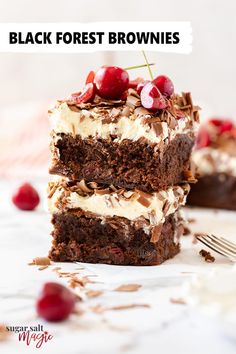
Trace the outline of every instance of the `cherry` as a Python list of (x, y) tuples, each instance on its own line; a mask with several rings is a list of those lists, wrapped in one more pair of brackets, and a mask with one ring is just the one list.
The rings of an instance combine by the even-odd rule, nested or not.
[(224, 121), (220, 128), (220, 132), (221, 134), (227, 132), (231, 131), (233, 129), (233, 125), (231, 121)]
[(163, 96), (170, 97), (174, 92), (174, 86), (172, 82), (168, 77), (164, 75), (159, 75), (161, 76), (158, 76), (152, 81), (157, 87)]
[(75, 101), (76, 105), (77, 104), (85, 103), (93, 101), (94, 97), (95, 97), (96, 89), (94, 83), (87, 83), (82, 91), (82, 92), (75, 93), (71, 95), (71, 100)]
[(138, 84), (136, 89), (138, 94), (140, 95), (143, 88), (149, 81), (145, 80), (146, 81), (143, 81)]
[(209, 123), (213, 125), (218, 127), (222, 125), (222, 120), (215, 118), (213, 118), (209, 120)]
[(86, 84), (91, 83), (95, 82), (94, 81), (95, 73), (94, 71), (90, 71), (86, 79)]
[(197, 138), (196, 141), (196, 148), (199, 149), (209, 146), (211, 142), (210, 136), (208, 132), (205, 128), (201, 127), (198, 132)]
[(71, 314), (75, 307), (76, 300), (76, 296), (68, 289), (64, 286), (60, 284), (53, 282), (48, 282), (44, 284), (41, 294), (38, 299), (36, 304), (36, 308), (38, 315), (48, 321), (56, 322), (57, 321), (62, 321), (68, 318), (70, 314)]
[(167, 107), (168, 105), (168, 103), (167, 102), (158, 89), (152, 82), (149, 82), (145, 84), (142, 90), (140, 95), (141, 99), (142, 106), (148, 109), (153, 110), (163, 109)]
[(123, 93), (124, 92), (128, 89), (129, 85), (129, 76), (127, 72), (123, 69), (118, 67), (112, 66), (103, 66), (97, 71), (95, 75), (94, 82), (96, 86), (98, 94), (103, 98), (108, 99), (120, 99)]
[(29, 183), (25, 183), (19, 187), (13, 195), (12, 197), (12, 201), (16, 207), (22, 210), (34, 210), (40, 202), (40, 198), (38, 193), (34, 187), (30, 184)]
[(219, 134), (223, 134), (223, 133), (231, 131), (233, 128), (233, 123), (229, 120), (225, 120), (213, 118), (209, 120), (209, 123), (217, 127), (219, 132)]

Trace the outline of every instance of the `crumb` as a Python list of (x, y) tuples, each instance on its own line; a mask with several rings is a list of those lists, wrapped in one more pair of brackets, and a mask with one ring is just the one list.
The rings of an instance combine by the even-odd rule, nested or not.
[(37, 269), (41, 271), (48, 268), (48, 265), (44, 265), (46, 266), (42, 266)]
[(196, 222), (196, 219), (192, 218), (188, 218), (190, 219), (187, 219), (188, 223), (192, 223)]
[(183, 236), (187, 236), (191, 234), (191, 233), (190, 229), (186, 226), (184, 226), (183, 235)]
[(199, 251), (199, 253), (205, 260), (207, 262), (211, 263), (215, 261), (215, 257), (212, 256), (211, 253), (203, 249)]
[(114, 291), (121, 292), (134, 292), (138, 290), (141, 286), (142, 285), (136, 284), (126, 284), (122, 285), (114, 289)]
[(186, 301), (181, 298), (175, 298), (177, 299), (173, 298), (170, 298), (170, 302), (173, 304), (175, 304), (186, 305)]
[(100, 314), (101, 313), (106, 312), (104, 311), (109, 311), (113, 310), (115, 311), (119, 310), (123, 310), (135, 308), (150, 308), (150, 305), (148, 304), (127, 304), (108, 307), (103, 306), (98, 304), (98, 305), (89, 308), (93, 311), (92, 312)]
[(57, 272), (62, 269), (61, 268), (61, 267), (56, 267), (51, 270)]
[(108, 310), (122, 310), (134, 308), (150, 308), (150, 305), (148, 304), (128, 304), (126, 305), (122, 305), (110, 307)]
[(86, 294), (88, 298), (94, 298), (102, 295), (103, 293), (103, 291), (97, 290), (93, 290), (91, 289), (87, 291)]
[(69, 287), (73, 288), (73, 289), (79, 286), (81, 287), (85, 287), (87, 285), (85, 284), (91, 283), (95, 283), (95, 282), (90, 280), (88, 276), (85, 276), (81, 278), (76, 277), (75, 275), (71, 275), (69, 282), (68, 280), (69, 286)]
[(47, 257), (37, 257), (35, 258), (34, 258), (32, 262), (28, 263), (28, 265), (33, 265), (44, 266), (48, 265), (47, 266), (51, 264), (51, 262), (49, 258)]

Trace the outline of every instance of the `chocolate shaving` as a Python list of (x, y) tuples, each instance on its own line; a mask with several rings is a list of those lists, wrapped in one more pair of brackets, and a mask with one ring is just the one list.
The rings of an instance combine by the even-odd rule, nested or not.
[(28, 264), (31, 265), (46, 266), (50, 265), (51, 263), (50, 259), (47, 257), (38, 257), (34, 258), (32, 262)]
[(184, 299), (180, 298), (170, 298), (170, 302), (173, 304), (175, 304), (186, 305), (186, 301)]
[(111, 116), (115, 118), (119, 116), (120, 114), (120, 110), (119, 109), (114, 107), (114, 109), (113, 107), (110, 113)]
[(137, 284), (123, 284), (125, 285), (120, 285), (120, 286), (114, 289), (114, 291), (119, 292), (134, 292), (138, 290), (141, 286), (142, 285)]
[(151, 205), (151, 201), (143, 196), (144, 195), (140, 195), (138, 199), (137, 200), (140, 204), (147, 208)]
[(135, 109), (134, 112), (135, 116), (138, 118), (141, 116), (146, 116), (150, 117), (150, 112), (146, 109), (143, 107), (139, 107)]
[(130, 113), (130, 108), (127, 106), (125, 106), (122, 111), (121, 114), (123, 116), (129, 117)]
[(126, 103), (128, 107), (133, 108), (137, 107), (141, 105), (141, 103), (140, 99), (134, 96), (129, 95), (127, 98), (127, 99)]
[(162, 231), (163, 225), (164, 224), (161, 224), (154, 226), (152, 229), (151, 237), (150, 242), (154, 243), (158, 242), (159, 239)]
[(91, 290), (86, 291), (85, 295), (86, 294), (88, 298), (93, 298), (101, 296), (103, 293), (104, 292), (99, 290), (95, 290), (89, 289)]
[(166, 215), (170, 207), (170, 202), (167, 200), (166, 200), (163, 205), (163, 208), (162, 208), (164, 215)]
[(110, 193), (110, 192), (109, 188), (105, 188), (107, 189), (97, 189), (95, 190), (95, 194), (100, 195), (104, 195)]
[(107, 311), (116, 310), (114, 311), (120, 310), (124, 310), (136, 308), (150, 308), (150, 305), (148, 304), (128, 304), (124, 305), (120, 305), (108, 307), (105, 307), (101, 305), (97, 305), (93, 307), (90, 308), (92, 312), (99, 314), (104, 312)]
[(83, 192), (87, 193), (91, 192), (91, 189), (88, 188), (84, 180), (81, 180), (81, 181), (77, 183), (77, 185)]
[(161, 135), (163, 132), (162, 124), (157, 122), (154, 123), (153, 124), (152, 122), (151, 127), (154, 131), (157, 137)]

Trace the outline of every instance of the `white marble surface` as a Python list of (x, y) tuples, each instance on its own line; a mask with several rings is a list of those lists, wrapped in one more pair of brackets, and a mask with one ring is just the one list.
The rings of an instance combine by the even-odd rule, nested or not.
[[(0, 186), (0, 272), (1, 277), (0, 288), (0, 323), (11, 326), (21, 326), (41, 323), (54, 338), (37, 350), (32, 343), (30, 346), (18, 341), (18, 334), (11, 334), (7, 340), (0, 342), (0, 352), (5, 354), (26, 353), (33, 353), (37, 352), (54, 354), (99, 353), (154, 353), (158, 351), (163, 354), (179, 353), (184, 354), (204, 352), (210, 354), (234, 354), (236, 349), (236, 342), (222, 333), (217, 323), (213, 323), (188, 305), (172, 304), (170, 300), (184, 297), (183, 286), (188, 281), (196, 274), (208, 272), (215, 268), (229, 268), (233, 265), (221, 256), (216, 256), (216, 263), (205, 263), (198, 254), (201, 245), (192, 245), (191, 236), (186, 236), (182, 243), (182, 252), (172, 260), (165, 262), (162, 266), (144, 267), (126, 267), (84, 264), (80, 275), (95, 275), (92, 279), (98, 282), (94, 284), (88, 284), (87, 288), (103, 290), (103, 295), (93, 299), (89, 299), (78, 305), (85, 311), (83, 315), (73, 314), (69, 320), (60, 324), (49, 324), (36, 317), (34, 303), (40, 288), (45, 281), (53, 280), (66, 284), (67, 279), (59, 278), (52, 270), (53, 266), (39, 272), (38, 267), (26, 265), (36, 256), (46, 256), (50, 243), (50, 226), (49, 217), (41, 204), (36, 212), (23, 212), (16, 210), (10, 201), (11, 193), (16, 183), (1, 181)], [(191, 228), (195, 231), (209, 231), (236, 240), (235, 229), (236, 221), (234, 212), (222, 212), (185, 209), (185, 213), (190, 217), (194, 217), (197, 221), (191, 224)], [(140, 308), (116, 311), (107, 311), (101, 314), (95, 314), (89, 308), (98, 304), (109, 306), (132, 303), (141, 304), (149, 304), (151, 308)], [(124, 283), (137, 283), (143, 286), (136, 292), (130, 293), (113, 292), (114, 288)], [(81, 264), (59, 264), (63, 270), (71, 271), (81, 266)], [(41, 182), (38, 186), (42, 192), (46, 186)]]

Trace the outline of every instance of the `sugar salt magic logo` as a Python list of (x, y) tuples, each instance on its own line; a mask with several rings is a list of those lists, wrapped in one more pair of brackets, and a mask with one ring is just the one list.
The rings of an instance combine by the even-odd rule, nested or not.
[(190, 53), (192, 48), (192, 31), (190, 22), (99, 22), (95, 23), (4, 23), (0, 24), (0, 52), (49, 52), (68, 53), (91, 52), (99, 50), (127, 50), (131, 51), (140, 50), (182, 53)]
[(18, 336), (19, 342), (23, 342), (28, 346), (32, 345), (39, 349), (40, 347), (41, 349), (42, 345), (52, 340), (53, 336), (43, 329), (43, 325), (38, 324), (37, 326), (8, 326), (6, 327), (7, 331), (16, 333)]

